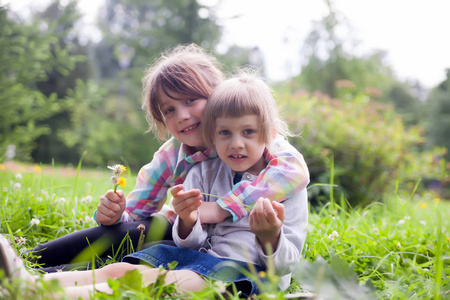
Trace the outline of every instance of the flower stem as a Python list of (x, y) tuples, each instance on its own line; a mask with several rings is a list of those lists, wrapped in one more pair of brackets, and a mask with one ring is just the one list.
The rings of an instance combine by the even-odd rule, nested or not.
[[(202, 195), (214, 197), (229, 201), (236, 203), (237, 202), (226, 198), (211, 194), (201, 192)], [(245, 210), (249, 211), (253, 208), (254, 204), (254, 203), (250, 205), (247, 205), (243, 203), (241, 204), (247, 209)]]

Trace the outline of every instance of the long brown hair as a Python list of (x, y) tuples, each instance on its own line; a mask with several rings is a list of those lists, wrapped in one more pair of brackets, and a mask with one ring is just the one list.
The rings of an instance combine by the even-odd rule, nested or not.
[(215, 87), (224, 80), (224, 76), (221, 70), (221, 66), (215, 57), (206, 52), (204, 49), (195, 44), (189, 44), (187, 45), (181, 45), (162, 53), (161, 57), (151, 66), (147, 69), (143, 78), (142, 109), (146, 112), (146, 116), (149, 126), (149, 131), (153, 130), (157, 138), (163, 140), (167, 138), (169, 133), (165, 124), (164, 116), (161, 110), (159, 96), (163, 93), (172, 98), (171, 92), (191, 97), (208, 99)]

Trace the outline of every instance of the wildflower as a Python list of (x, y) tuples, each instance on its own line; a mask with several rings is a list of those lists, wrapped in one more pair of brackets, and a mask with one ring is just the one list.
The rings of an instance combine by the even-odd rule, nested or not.
[(427, 207), (427, 203), (424, 202), (420, 204), (420, 206), (422, 209), (426, 209)]
[(113, 176), (110, 178), (110, 182), (114, 185), (117, 185), (118, 183), (119, 177), (115, 176)]
[(143, 224), (139, 224), (137, 227), (137, 229), (141, 231), (145, 231), (145, 225)]
[(421, 220), (420, 223), (421, 225), (425, 226), (426, 225), (426, 221), (425, 220)]
[(374, 227), (373, 230), (374, 233), (377, 234), (379, 233), (379, 229), (376, 227)]
[(401, 245), (399, 241), (396, 246), (396, 249), (400, 249), (401, 247)]
[(84, 218), (85, 223), (88, 223), (92, 221), (92, 217), (88, 216), (85, 216), (85, 220)]
[(33, 218), (30, 222), (31, 225), (34, 226), (38, 226), (40, 224), (40, 220), (36, 218)]
[(22, 174), (21, 173), (17, 173), (15, 176), (16, 180), (20, 181), (21, 179), (22, 181)]
[(63, 204), (66, 202), (66, 199), (62, 197), (59, 199), (59, 201), (62, 205)]
[(89, 196), (84, 197), (81, 199), (81, 203), (91, 203), (92, 199), (92, 196), (88, 195)]
[(446, 237), (448, 243), (449, 242), (450, 244), (450, 237)]
[(436, 197), (435, 199), (434, 197), (434, 200), (437, 204), (440, 200), (440, 198)]
[(41, 167), (39, 166), (35, 166), (34, 169), (37, 173), (41, 173), (42, 171)]
[(24, 245), (26, 242), (26, 238), (24, 237), (15, 237), (15, 243), (19, 245)]
[(21, 188), (21, 184), (19, 183), (15, 183), (13, 186), (13, 187), (15, 190), (19, 190)]
[(406, 222), (404, 221), (406, 220), (402, 219), (398, 221), (398, 225), (402, 225)]
[(117, 164), (113, 166), (108, 166), (107, 168), (112, 170), (114, 175), (119, 175), (125, 172), (126, 172), (126, 167), (122, 165), (118, 164)]
[(42, 197), (36, 197), (36, 201), (40, 202), (44, 199)]
[(48, 192), (45, 190), (41, 190), (42, 195), (46, 198), (50, 197), (49, 196)]
[(260, 271), (258, 274), (260, 278), (265, 278), (266, 276), (266, 272), (264, 271)]
[(330, 240), (334, 240), (335, 238), (339, 236), (339, 234), (335, 231), (333, 231), (328, 237)]
[(123, 177), (119, 177), (118, 184), (119, 185), (123, 187), (126, 187), (126, 179)]
[(113, 176), (112, 176), (110, 180), (111, 182), (114, 186), (114, 192), (116, 192), (118, 186), (126, 187), (126, 182), (125, 178), (120, 176), (115, 175)]
[(225, 282), (221, 281), (215, 281), (214, 284), (215, 288), (219, 294), (220, 292), (221, 294), (226, 292), (226, 290), (227, 284)]
[(5, 170), (6, 168), (4, 164), (0, 164), (0, 170)]

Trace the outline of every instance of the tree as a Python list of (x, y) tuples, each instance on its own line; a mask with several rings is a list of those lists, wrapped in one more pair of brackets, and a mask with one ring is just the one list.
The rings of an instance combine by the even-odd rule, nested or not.
[[(450, 150), (450, 141), (449, 137), (450, 127), (450, 69), (447, 69), (447, 78), (432, 90), (427, 101), (429, 108), (428, 124), (426, 132), (428, 148), (439, 147), (444, 147)], [(450, 154), (447, 150), (446, 156), (446, 160), (450, 161)]]
[[(38, 137), (36, 141), (37, 145), (32, 154), (33, 159), (38, 162), (49, 163), (54, 159), (58, 162), (65, 162), (76, 163), (79, 159), (81, 154), (73, 150), (58, 133), (62, 131), (66, 132), (73, 124), (67, 121), (73, 113), (73, 107), (70, 100), (66, 99), (68, 91), (76, 88), (77, 80), (87, 81), (90, 75), (90, 71), (86, 57), (89, 45), (81, 45), (78, 37), (75, 33), (76, 25), (80, 20), (81, 16), (77, 8), (77, 1), (72, 0), (63, 5), (59, 0), (52, 1), (42, 12), (37, 13), (32, 17), (41, 24), (41, 28), (45, 28), (53, 34), (57, 41), (54, 45), (51, 45), (50, 50), (53, 55), (58, 51), (63, 51), (69, 54), (75, 61), (74, 65), (69, 69), (65, 70), (57, 70), (55, 69), (46, 71), (46, 79), (37, 83), (36, 87), (45, 95), (56, 93), (61, 100), (61, 106), (57, 113), (39, 122), (48, 126), (50, 134)], [(78, 88), (85, 87), (85, 85), (78, 85)], [(82, 102), (79, 106), (83, 106)]]
[[(342, 32), (352, 33), (352, 29), (344, 15), (335, 9), (330, 0), (326, 0), (329, 12), (320, 22), (315, 23), (304, 44), (303, 55), (306, 62), (302, 67), (300, 75), (292, 79), (295, 85), (310, 92), (319, 91), (333, 97), (342, 97), (343, 95), (353, 97), (363, 93), (382, 102), (393, 104), (397, 112), (401, 114), (407, 125), (416, 125), (420, 123), (422, 106), (419, 97), (408, 83), (400, 82), (395, 76), (392, 70), (385, 62), (386, 51), (377, 51), (359, 56), (353, 53), (353, 45), (357, 44), (350, 35), (344, 36)], [(420, 86), (416, 83), (414, 87), (420, 89)]]
[(39, 137), (49, 133), (49, 126), (38, 122), (52, 116), (60, 109), (61, 105), (57, 94), (53, 93), (47, 95), (35, 88), (38, 83), (47, 80), (47, 74), (54, 70), (62, 72), (72, 69), (77, 59), (58, 47), (58, 41), (51, 30), (42, 32), (37, 21), (27, 25), (16, 22), (17, 18), (6, 8), (0, 6), (0, 102), (2, 106), (0, 113), (0, 158), (10, 144), (17, 148), (16, 157), (20, 159), (29, 159), (31, 152), (36, 145), (35, 140)]

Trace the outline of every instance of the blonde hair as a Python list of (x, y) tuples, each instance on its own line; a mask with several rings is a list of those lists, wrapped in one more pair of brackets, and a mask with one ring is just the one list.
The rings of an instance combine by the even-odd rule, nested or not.
[(163, 140), (167, 138), (170, 133), (166, 126), (163, 114), (160, 107), (160, 94), (164, 93), (168, 96), (174, 99), (170, 92), (178, 93), (184, 96), (208, 99), (212, 91), (218, 84), (224, 80), (224, 76), (221, 70), (221, 66), (215, 57), (209, 54), (202, 48), (193, 43), (188, 45), (181, 45), (162, 53), (161, 57), (151, 66), (145, 72), (142, 82), (143, 86), (142, 99), (142, 108), (146, 113), (146, 118), (149, 125), (149, 131), (153, 130), (158, 139)]
[(216, 125), (216, 119), (220, 117), (238, 117), (249, 114), (254, 114), (258, 116), (260, 124), (257, 125), (261, 128), (260, 134), (268, 147), (277, 133), (285, 137), (293, 135), (289, 131), (287, 124), (280, 118), (278, 110), (277, 104), (272, 94), (272, 89), (257, 75), (255, 70), (250, 69), (240, 70), (238, 74), (218, 85), (211, 95), (206, 106), (205, 117), (203, 123), (203, 137), (206, 144), (209, 148), (213, 146), (213, 136)]

